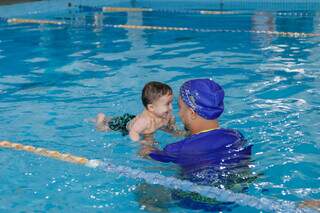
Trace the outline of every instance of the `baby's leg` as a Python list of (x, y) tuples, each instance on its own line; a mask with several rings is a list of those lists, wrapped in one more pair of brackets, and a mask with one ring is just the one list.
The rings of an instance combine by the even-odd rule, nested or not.
[(96, 129), (100, 131), (109, 131), (110, 129), (108, 125), (108, 120), (109, 122), (110, 118), (107, 118), (104, 113), (99, 113), (96, 118)]

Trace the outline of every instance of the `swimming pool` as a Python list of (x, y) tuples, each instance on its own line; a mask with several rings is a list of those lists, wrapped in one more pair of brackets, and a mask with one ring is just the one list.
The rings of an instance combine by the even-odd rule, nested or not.
[[(320, 105), (319, 55), (320, 51), (320, 6), (316, 2), (311, 5), (296, 2), (285, 8), (274, 3), (262, 4), (235, 4), (186, 1), (182, 8), (180, 2), (142, 1), (104, 3), (100, 1), (92, 1), (89, 8), (78, 8), (79, 1), (64, 9), (42, 12), (38, 9), (31, 13), (11, 14), (0, 13), (7, 18), (41, 19), (63, 21), (64, 25), (12, 24), (0, 22), (0, 140), (7, 140), (106, 161), (115, 164), (172, 177), (177, 173), (177, 167), (143, 159), (136, 155), (140, 147), (118, 133), (102, 133), (95, 131), (94, 125), (86, 120), (101, 112), (111, 115), (119, 115), (126, 112), (137, 113), (141, 112), (140, 92), (145, 83), (154, 79), (171, 84), (176, 96), (180, 85), (187, 79), (209, 77), (220, 83), (226, 90), (225, 111), (220, 121), (222, 126), (240, 130), (253, 146), (251, 172), (262, 175), (250, 185), (246, 193), (255, 197), (293, 201), (320, 199), (319, 149)], [(103, 212), (143, 212), (146, 207), (137, 194), (148, 189), (140, 180), (124, 177), (117, 174), (88, 168), (34, 155), (29, 153), (0, 149), (2, 165), (0, 211)], [(120, 12), (104, 13), (99, 10), (102, 6), (146, 8), (154, 8), (152, 12)], [(169, 200), (167, 206), (160, 206), (158, 210), (174, 212), (194, 212), (179, 207)], [(157, 137), (161, 147), (177, 140), (164, 133), (158, 132)], [(234, 212), (258, 212), (255, 208), (237, 205), (228, 210)], [(221, 10), (229, 13), (206, 14), (196, 11)], [(159, 199), (164, 197), (164, 191), (159, 189)], [(154, 26), (150, 30), (140, 26)], [(173, 111), (177, 115), (177, 101)]]

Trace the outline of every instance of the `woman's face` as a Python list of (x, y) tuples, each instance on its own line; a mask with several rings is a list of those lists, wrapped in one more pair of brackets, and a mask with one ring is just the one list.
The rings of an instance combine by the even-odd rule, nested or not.
[(191, 111), (188, 106), (184, 103), (181, 97), (180, 96), (178, 101), (179, 111), (179, 115), (181, 119), (184, 124), (186, 130), (189, 130), (190, 124), (189, 126), (191, 119)]

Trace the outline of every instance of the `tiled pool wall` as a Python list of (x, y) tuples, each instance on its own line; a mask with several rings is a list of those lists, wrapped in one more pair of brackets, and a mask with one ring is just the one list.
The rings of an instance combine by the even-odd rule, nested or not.
[[(197, 3), (197, 8), (208, 9), (239, 10), (299, 10), (320, 10), (320, 0), (210, 0), (172, 0), (174, 1), (168, 0), (141, 0), (143, 1), (136, 0), (137, 4), (141, 7), (141, 6), (148, 7), (152, 5), (152, 7), (166, 8), (170, 7), (186, 9), (189, 8), (194, 8), (196, 1)], [(165, 4), (162, 2), (166, 2)]]
[[(60, 11), (68, 8), (68, 4), (69, 2), (80, 5), (101, 6), (132, 6), (143, 7), (184, 9), (193, 8), (195, 0), (119, 0), (45, 0), (34, 2), (22, 3), (11, 5), (6, 5), (0, 6), (0, 17), (9, 17), (43, 13), (58, 11)], [(197, 8), (232, 10), (236, 9), (245, 10), (316, 10), (320, 10), (320, 0), (210, 0), (212, 1), (204, 0), (197, 0)]]

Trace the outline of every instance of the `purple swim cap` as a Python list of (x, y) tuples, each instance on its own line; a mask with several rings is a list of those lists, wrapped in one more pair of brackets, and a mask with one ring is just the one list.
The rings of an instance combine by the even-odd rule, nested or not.
[(181, 86), (180, 91), (180, 95), (185, 104), (191, 108), (200, 116), (208, 120), (212, 120), (216, 119), (221, 115), (224, 110), (224, 102), (223, 104), (224, 96), (224, 92), (221, 86), (212, 80), (208, 79), (193, 79), (195, 80), (190, 80), (186, 82)]

